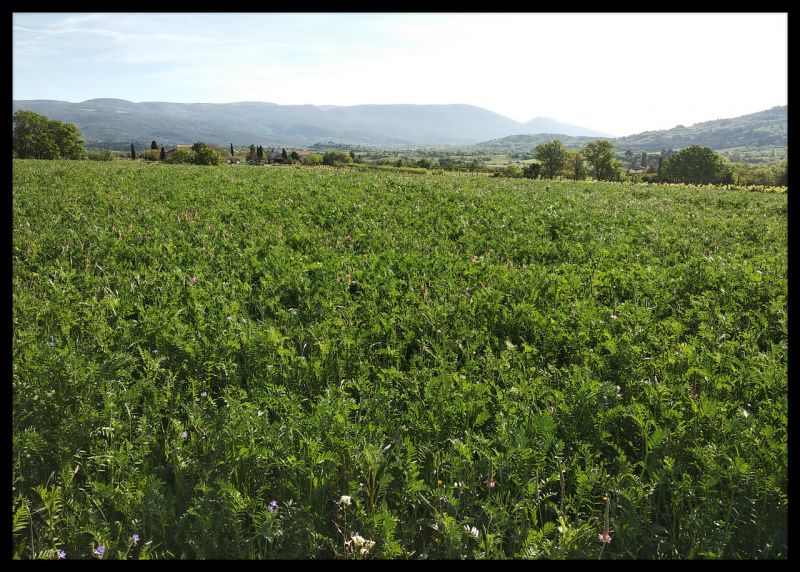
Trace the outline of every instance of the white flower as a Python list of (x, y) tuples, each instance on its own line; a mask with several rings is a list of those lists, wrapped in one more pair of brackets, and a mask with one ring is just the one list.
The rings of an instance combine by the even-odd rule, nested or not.
[(477, 539), (480, 535), (479, 531), (476, 527), (467, 525), (463, 525), (466, 532), (472, 536)]
[(352, 499), (350, 496), (342, 495), (344, 496), (341, 496), (338, 504), (342, 507), (346, 508), (346, 507), (350, 506)]

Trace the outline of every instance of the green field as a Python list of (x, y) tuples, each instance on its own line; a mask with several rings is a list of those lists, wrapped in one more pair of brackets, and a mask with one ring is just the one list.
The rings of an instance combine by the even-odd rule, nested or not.
[(111, 162), (13, 161), (13, 556), (21, 558), (104, 558), (784, 558), (788, 557), (787, 439), (787, 195), (709, 188), (450, 176), (285, 167), (209, 167)]

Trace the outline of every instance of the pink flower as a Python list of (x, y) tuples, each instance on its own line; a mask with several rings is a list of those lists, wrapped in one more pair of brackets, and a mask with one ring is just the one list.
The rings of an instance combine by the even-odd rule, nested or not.
[(473, 263), (476, 263), (478, 259), (478, 257), (477, 255), (473, 255), (471, 259)]
[(495, 487), (497, 483), (491, 475), (486, 479), (485, 483), (490, 489)]
[(613, 538), (607, 531), (604, 532), (598, 535), (598, 540), (601, 542), (607, 543), (607, 544), (611, 542)]
[(197, 279), (196, 275), (193, 275), (190, 279), (190, 283), (193, 284), (195, 284), (197, 280)]

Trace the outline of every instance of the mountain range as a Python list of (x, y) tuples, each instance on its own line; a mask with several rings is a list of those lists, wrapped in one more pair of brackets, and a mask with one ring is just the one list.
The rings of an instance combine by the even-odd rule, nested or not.
[(619, 150), (657, 152), (667, 148), (677, 149), (696, 144), (757, 160), (785, 157), (788, 151), (788, 106), (781, 106), (740, 117), (703, 122), (687, 127), (680, 125), (668, 130), (653, 131), (617, 138), (604, 133), (542, 117), (522, 123), (482, 108), (463, 104), (439, 105), (412, 105), (408, 104), (340, 106), (286, 105), (258, 102), (244, 102), (221, 104), (149, 102), (135, 103), (119, 99), (93, 99), (78, 103), (49, 100), (14, 100), (11, 108), (29, 110), (76, 125), (90, 147), (105, 147), (126, 150), (132, 141), (137, 147), (148, 146), (152, 140), (168, 146), (199, 141), (225, 146), (231, 143), (238, 147), (254, 143), (268, 146), (305, 147), (317, 143), (330, 142), (366, 146), (405, 147), (429, 147), (443, 145), (471, 145), (480, 150), (498, 153), (529, 152), (537, 143), (558, 138), (568, 147), (578, 148), (595, 139), (609, 139)]
[(123, 147), (132, 143), (149, 144), (152, 139), (166, 145), (200, 141), (226, 146), (231, 143), (237, 146), (262, 143), (272, 146), (304, 146), (323, 141), (380, 146), (404, 146), (469, 144), (517, 133), (559, 132), (564, 134), (604, 137), (608, 134), (542, 117), (522, 123), (479, 107), (459, 104), (445, 105), (367, 105), (345, 106), (281, 105), (272, 103), (246, 102), (222, 104), (149, 102), (135, 103), (118, 99), (93, 99), (78, 103), (49, 100), (13, 100), (13, 111), (25, 109), (76, 125), (91, 147)]

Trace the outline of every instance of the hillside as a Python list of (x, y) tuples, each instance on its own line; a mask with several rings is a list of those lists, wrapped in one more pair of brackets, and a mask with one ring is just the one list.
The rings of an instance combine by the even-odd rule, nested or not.
[[(626, 151), (656, 153), (664, 149), (681, 149), (694, 144), (704, 146), (718, 151), (735, 161), (760, 162), (786, 158), (788, 151), (788, 106), (779, 106), (767, 110), (738, 117), (704, 122), (687, 127), (680, 125), (668, 130), (650, 131), (618, 138), (606, 138), (614, 144), (618, 152)], [(563, 135), (534, 135), (515, 135), (477, 144), (475, 148), (482, 152), (505, 153), (526, 152), (540, 143), (559, 138), (568, 148), (578, 148), (599, 137), (571, 137)]]
[(13, 101), (13, 111), (24, 109), (75, 124), (87, 140), (89, 146), (109, 146), (124, 149), (131, 143), (148, 144), (153, 140), (169, 145), (200, 140), (221, 145), (246, 145), (260, 143), (271, 145), (304, 146), (323, 141), (380, 146), (471, 144), (516, 133), (534, 133), (545, 127), (569, 134), (596, 135), (598, 132), (539, 117), (525, 124), (481, 108), (468, 105), (368, 105), (346, 106), (280, 105), (274, 103), (246, 102), (223, 104), (144, 102), (137, 103), (116, 99), (94, 99), (80, 103), (46, 100)]

